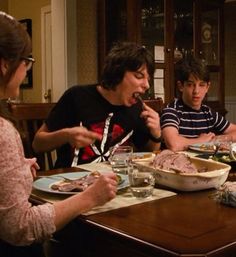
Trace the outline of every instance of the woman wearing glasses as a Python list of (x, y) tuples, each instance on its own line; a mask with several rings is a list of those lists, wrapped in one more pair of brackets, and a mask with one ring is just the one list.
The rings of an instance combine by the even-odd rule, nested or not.
[[(35, 159), (25, 159), (20, 136), (10, 120), (1, 104), (0, 106), (0, 255), (13, 257), (18, 256), (39, 256), (39, 251), (34, 252), (35, 247), (34, 243), (43, 241), (51, 237), (54, 232), (62, 227), (81, 213), (89, 210), (96, 205), (101, 205), (115, 197), (117, 181), (114, 174), (101, 175), (95, 183), (82, 193), (73, 196), (55, 204), (46, 204), (38, 206), (31, 206), (28, 200), (32, 187), (33, 178), (32, 174), (37, 170), (38, 166)], [(0, 11), (0, 100), (17, 97), (19, 94), (19, 88), (34, 60), (31, 56), (31, 44), (29, 36), (21, 24), (12, 17)]]

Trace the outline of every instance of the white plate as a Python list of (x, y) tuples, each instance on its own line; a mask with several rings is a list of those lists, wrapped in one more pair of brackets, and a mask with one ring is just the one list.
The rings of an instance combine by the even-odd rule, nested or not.
[(186, 174), (183, 173), (181, 174), (166, 170), (154, 168), (150, 163), (148, 166), (146, 162), (136, 164), (140, 165), (143, 170), (147, 169), (153, 171), (155, 178), (157, 184), (163, 185), (168, 187), (174, 189), (181, 191), (195, 191), (207, 189), (212, 188), (217, 188), (223, 184), (226, 180), (228, 176), (229, 172), (231, 168), (229, 165), (211, 160), (207, 160), (195, 157), (190, 157), (191, 160), (196, 166), (198, 168), (206, 167), (208, 171), (207, 172)]
[[(52, 185), (61, 181), (63, 181), (63, 179), (59, 177), (60, 175), (66, 178), (71, 179), (76, 179), (80, 178), (89, 174), (91, 172), (73, 172), (71, 173), (64, 173), (50, 176), (43, 178), (37, 179), (39, 180), (34, 181), (33, 186), (33, 188), (38, 190), (50, 193), (62, 194), (66, 194), (70, 195), (80, 193), (78, 192), (63, 192), (51, 189), (51, 187)], [(118, 185), (118, 190), (124, 189), (125, 188), (129, 186), (128, 176), (127, 175), (119, 174), (120, 175), (123, 182)]]
[[(206, 143), (201, 143), (189, 145), (189, 149), (194, 150), (192, 151), (196, 151), (204, 153), (214, 153), (215, 150), (214, 149), (212, 146), (213, 146), (213, 143), (208, 142)], [(229, 153), (229, 151), (225, 150), (218, 150), (218, 153)]]
[(154, 153), (150, 152), (134, 152), (132, 155), (132, 161), (135, 162), (151, 161), (154, 159), (155, 155)]

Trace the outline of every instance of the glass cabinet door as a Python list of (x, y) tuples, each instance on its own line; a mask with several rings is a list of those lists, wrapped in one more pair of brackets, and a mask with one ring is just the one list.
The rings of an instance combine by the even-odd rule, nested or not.
[(151, 98), (161, 97), (166, 102), (170, 102), (176, 95), (174, 79), (174, 66), (175, 62), (182, 58), (192, 55), (196, 56), (204, 60), (208, 66), (210, 71), (211, 86), (206, 100), (208, 104), (223, 114), (224, 110), (224, 66), (223, 43), (223, 14), (224, 0), (119, 0), (115, 1), (107, 0), (98, 0), (103, 9), (101, 22), (103, 30), (99, 30), (103, 32), (104, 38), (100, 41), (101, 65), (104, 58), (105, 54), (110, 48), (113, 42), (120, 40), (125, 40), (137, 42), (146, 46), (153, 54), (155, 61), (155, 72), (151, 87), (146, 97)]
[(164, 48), (165, 40), (164, 29), (165, 25), (164, 14), (164, 0), (141, 0), (141, 38), (142, 44), (146, 46), (152, 53), (155, 59), (156, 69), (154, 75), (153, 87), (151, 87), (148, 97), (151, 98), (156, 98), (161, 97), (164, 101), (164, 65), (165, 61)]
[(214, 1), (203, 1), (201, 13), (201, 51), (202, 57), (206, 62), (209, 65), (219, 65), (219, 41), (218, 43), (219, 37), (219, 10), (220, 12), (219, 6), (215, 5)]
[(174, 14), (173, 12), (174, 18), (174, 60), (177, 61), (183, 58), (193, 54), (193, 41), (194, 37), (193, 28), (193, 1), (189, 0), (174, 0)]
[(222, 87), (223, 83), (222, 78), (220, 72), (220, 59), (221, 53), (219, 41), (220, 29), (220, 8), (216, 1), (211, 0), (209, 1), (202, 1), (201, 12), (201, 31), (200, 50), (201, 48), (200, 54), (201, 58), (205, 61), (209, 68), (211, 85), (210, 89), (207, 96), (207, 102), (219, 102), (223, 107), (224, 103), (224, 93), (221, 87)]

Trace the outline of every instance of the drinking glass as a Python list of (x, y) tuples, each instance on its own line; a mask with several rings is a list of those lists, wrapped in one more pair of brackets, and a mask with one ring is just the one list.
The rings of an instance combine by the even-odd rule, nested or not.
[(153, 172), (147, 170), (143, 170), (140, 166), (133, 164), (134, 165), (130, 166), (128, 174), (130, 186), (131, 191), (133, 195), (134, 196), (138, 198), (144, 198), (152, 196), (154, 188), (155, 183), (155, 179), (153, 173)]
[(112, 167), (112, 169), (115, 173), (128, 174), (129, 166), (130, 166), (133, 152), (133, 147), (131, 146), (120, 146), (116, 147), (112, 147), (110, 150), (110, 154), (109, 161)]
[(230, 152), (230, 150), (232, 142), (232, 136), (228, 135), (219, 135), (218, 137), (217, 135), (213, 141), (213, 143), (215, 147), (215, 154), (214, 152), (215, 156), (218, 151), (225, 152)]

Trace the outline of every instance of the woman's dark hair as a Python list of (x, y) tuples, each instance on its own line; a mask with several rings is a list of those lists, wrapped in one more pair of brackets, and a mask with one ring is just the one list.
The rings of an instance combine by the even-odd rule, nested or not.
[(206, 82), (209, 82), (210, 78), (209, 76), (209, 72), (207, 67), (203, 60), (191, 56), (191, 57), (186, 58), (182, 59), (175, 64), (175, 82), (179, 81), (183, 83), (189, 79), (189, 77), (191, 74), (196, 77)]
[(149, 76), (152, 78), (154, 73), (154, 60), (152, 54), (144, 47), (132, 42), (119, 42), (114, 44), (106, 58), (101, 78), (101, 84), (104, 88), (109, 89), (115, 89), (118, 84), (123, 80), (124, 75), (126, 71), (136, 71), (144, 64), (146, 64)]
[(15, 72), (22, 60), (22, 57), (27, 57), (32, 53), (31, 41), (29, 36), (26, 30), (22, 24), (9, 15), (3, 12), (0, 12), (0, 63), (3, 59), (8, 62), (9, 67), (5, 75), (0, 69), (0, 86), (5, 87)]
[[(22, 57), (27, 57), (31, 54), (32, 50), (31, 41), (29, 36), (26, 30), (22, 24), (9, 15), (5, 13), (0, 11), (0, 65), (3, 60), (7, 62), (8, 68), (4, 75), (1, 68), (0, 71), (0, 86), (4, 90), (19, 66), (22, 61)], [(0, 116), (4, 117), (8, 119), (12, 120), (6, 108), (6, 104), (5, 100), (0, 100)]]

